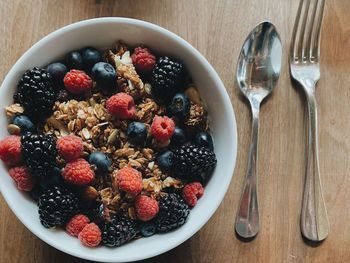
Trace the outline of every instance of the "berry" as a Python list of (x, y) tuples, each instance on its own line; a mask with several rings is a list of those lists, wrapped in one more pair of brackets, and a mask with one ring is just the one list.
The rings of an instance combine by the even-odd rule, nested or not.
[(196, 205), (197, 201), (204, 193), (204, 189), (201, 183), (197, 182), (186, 184), (182, 190), (182, 196), (185, 201), (189, 206), (193, 207)]
[(80, 94), (85, 92), (91, 89), (93, 85), (92, 79), (83, 71), (79, 70), (70, 70), (65, 76), (63, 82), (64, 80), (64, 85), (68, 91), (74, 94)]
[(173, 115), (184, 119), (188, 115), (190, 108), (190, 101), (188, 97), (185, 93), (177, 93), (173, 98), (169, 107), (169, 112)]
[(91, 247), (97, 247), (101, 242), (102, 238), (102, 234), (100, 229), (95, 223), (91, 223), (87, 225), (86, 225), (79, 234), (78, 237), (81, 242), (84, 246)]
[(26, 132), (35, 132), (36, 130), (36, 128), (32, 121), (26, 116), (24, 115), (18, 115), (13, 118), (12, 123), (20, 128), (20, 133), (22, 134)]
[(17, 186), (18, 189), (24, 191), (31, 191), (34, 187), (36, 183), (36, 178), (31, 175), (29, 171), (29, 169), (24, 166), (19, 166), (21, 167), (16, 167), (9, 169), (9, 174), (14, 181), (16, 182)]
[(171, 138), (173, 134), (175, 129), (175, 125), (174, 121), (166, 116), (162, 117), (158, 116), (155, 116), (152, 123), (151, 128), (151, 132), (153, 136), (156, 140), (162, 141), (166, 141), (170, 139)]
[(149, 237), (155, 234), (157, 230), (157, 229), (156, 225), (152, 222), (142, 222), (139, 226), (140, 232), (143, 237)]
[(65, 60), (66, 64), (69, 69), (82, 69), (83, 67), (83, 63), (81, 54), (77, 51), (72, 51), (66, 55)]
[(139, 146), (143, 146), (146, 140), (147, 136), (147, 129), (145, 124), (140, 122), (131, 122), (128, 126), (127, 131), (127, 135), (129, 139), (130, 142), (134, 145)]
[(97, 62), (92, 68), (92, 78), (96, 81), (97, 85), (103, 89), (111, 89), (115, 87), (117, 83), (116, 80), (117, 78), (116, 71), (112, 65), (104, 62)]
[(17, 91), (14, 95), (14, 100), (20, 103), (24, 108), (27, 115), (34, 121), (41, 121), (45, 119), (52, 114), (52, 111), (56, 97), (53, 86), (53, 83), (49, 73), (44, 69), (35, 68), (26, 71), (20, 80), (17, 87)]
[(151, 52), (148, 48), (138, 47), (137, 46), (134, 50), (134, 52), (131, 57), (132, 58), (132, 62), (137, 70), (144, 73), (151, 72), (153, 69), (156, 63), (156, 58)]
[(135, 238), (138, 231), (135, 222), (129, 219), (122, 217), (113, 217), (110, 222), (104, 222), (101, 227), (102, 235), (102, 243), (107, 246), (112, 247), (120, 246), (130, 241)]
[(49, 135), (39, 135), (27, 133), (21, 136), (21, 140), (22, 148), (23, 160), (26, 165), (30, 170), (33, 175), (42, 178), (46, 177), (50, 175), (56, 162), (56, 157), (57, 153), (55, 141), (53, 137)]
[(61, 102), (65, 102), (71, 99), (71, 97), (67, 90), (66, 89), (62, 89), (58, 91), (57, 96), (57, 100)]
[(117, 118), (126, 119), (131, 119), (135, 117), (136, 111), (135, 104), (133, 98), (129, 95), (125, 93), (117, 93), (109, 98), (106, 103), (106, 108), (109, 113)]
[(94, 180), (95, 176), (94, 172), (91, 168), (89, 163), (85, 160), (81, 158), (80, 158), (67, 164), (64, 169), (62, 173), (62, 176), (65, 182), (70, 184), (77, 185), (85, 185), (90, 183)]
[(185, 145), (180, 147), (173, 150), (174, 156), (174, 170), (177, 175), (191, 179), (198, 175), (207, 174), (212, 171), (215, 167), (217, 162), (214, 152), (207, 148), (194, 145)]
[(187, 136), (185, 131), (181, 128), (176, 126), (174, 132), (173, 136), (171, 138), (171, 145), (174, 146), (180, 146), (186, 143), (187, 141)]
[(200, 132), (195, 136), (194, 140), (194, 144), (198, 145), (199, 146), (205, 147), (211, 150), (214, 150), (213, 142), (212, 138), (210, 134), (206, 132)]
[(63, 63), (57, 62), (56, 63), (52, 63), (47, 66), (46, 69), (47, 71), (50, 75), (55, 85), (54, 86), (56, 90), (60, 89), (63, 85), (63, 79), (67, 72), (67, 68)]
[(44, 189), (38, 184), (36, 184), (34, 188), (30, 191), (30, 195), (33, 199), (34, 200), (37, 202), (42, 194), (43, 194)]
[(95, 64), (103, 60), (99, 51), (93, 48), (89, 47), (86, 47), (82, 52), (82, 60), (84, 68), (89, 72)]
[(157, 163), (160, 168), (165, 171), (170, 171), (173, 166), (173, 152), (169, 150), (168, 150), (158, 155), (157, 159)]
[(75, 214), (78, 208), (78, 199), (76, 195), (72, 192), (66, 188), (56, 186), (52, 188), (44, 191), (40, 197), (38, 202), (40, 221), (44, 227), (49, 228), (56, 226), (63, 226), (70, 219), (73, 214)]
[(84, 148), (82, 139), (80, 137), (73, 135), (67, 135), (69, 136), (64, 136), (59, 138), (57, 141), (56, 147), (59, 155), (64, 159), (67, 161), (72, 161), (78, 158), (79, 158), (82, 153)]
[(95, 165), (98, 173), (103, 174), (107, 174), (112, 163), (110, 159), (109, 159), (107, 155), (101, 152), (94, 152), (92, 153), (91, 153), (88, 160), (91, 165)]
[(90, 223), (90, 221), (88, 217), (82, 214), (77, 214), (70, 219), (66, 225), (66, 230), (70, 235), (75, 236), (77, 237), (79, 233), (83, 230), (84, 227)]
[(124, 167), (118, 171), (116, 176), (119, 188), (120, 189), (128, 193), (135, 194), (139, 194), (142, 190), (143, 186), (142, 183), (142, 176), (140, 172), (135, 169), (128, 166)]
[(154, 199), (145, 195), (139, 195), (135, 200), (135, 209), (136, 215), (138, 220), (145, 221), (149, 221), (154, 218), (157, 214), (159, 210), (158, 202)]
[(159, 203), (159, 212), (155, 220), (157, 227), (158, 232), (168, 232), (184, 224), (190, 212), (188, 205), (184, 201), (178, 194), (174, 193), (170, 193), (161, 199)]
[(53, 168), (50, 173), (49, 171), (49, 176), (47, 176), (42, 178), (41, 177), (39, 182), (41, 187), (44, 189), (48, 189), (54, 186), (64, 185), (63, 184), (63, 179), (61, 173), (61, 169), (57, 167), (53, 167)]
[(157, 62), (155, 67), (152, 73), (152, 78), (151, 82), (152, 86), (152, 94), (154, 97), (166, 102), (170, 100), (178, 90), (182, 83), (184, 78), (185, 69), (183, 64), (175, 60), (165, 56), (166, 57), (160, 57)]
[(10, 135), (0, 141), (0, 158), (6, 165), (15, 166), (20, 164), (22, 160), (21, 139), (19, 136), (14, 135)]

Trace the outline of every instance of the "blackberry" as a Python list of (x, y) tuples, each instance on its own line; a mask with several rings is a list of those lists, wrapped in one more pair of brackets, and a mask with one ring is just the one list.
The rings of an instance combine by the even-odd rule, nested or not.
[(184, 177), (188, 177), (188, 179), (194, 178), (200, 175), (205, 175), (211, 172), (215, 167), (217, 162), (216, 157), (214, 152), (207, 148), (190, 144), (188, 145), (184, 145), (180, 147), (173, 150), (174, 155), (173, 160), (174, 164), (173, 168), (176, 175)]
[(20, 80), (17, 89), (16, 93), (14, 95), (14, 100), (20, 103), (24, 108), (26, 113), (32, 120), (37, 121), (41, 121), (48, 117), (52, 114), (54, 104), (56, 97), (53, 86), (53, 83), (49, 73), (44, 69), (39, 69), (37, 66), (32, 69), (26, 71)]
[(100, 226), (102, 234), (102, 243), (107, 246), (112, 247), (120, 246), (127, 242), (132, 241), (130, 240), (134, 239), (138, 232), (136, 223), (133, 221), (124, 217), (113, 217), (110, 222), (106, 222), (106, 221)]
[(56, 143), (53, 137), (49, 135), (39, 135), (27, 133), (21, 137), (22, 153), (25, 164), (31, 171), (36, 177), (42, 178), (50, 176), (53, 171), (55, 164), (57, 152), (56, 147)]
[(177, 61), (166, 56), (159, 58), (154, 69), (152, 73), (152, 78), (151, 82), (152, 86), (152, 95), (159, 100), (166, 102), (168, 102), (177, 92), (184, 79), (185, 72), (185, 68), (183, 64)]
[(62, 226), (77, 212), (78, 208), (78, 199), (76, 195), (72, 192), (66, 188), (56, 186), (43, 192), (38, 201), (39, 213), (40, 221), (44, 227), (49, 228), (56, 226)]
[(181, 196), (175, 193), (169, 193), (159, 201), (159, 212), (155, 220), (158, 232), (168, 232), (176, 228), (181, 226), (185, 223), (188, 216), (190, 212), (188, 205), (184, 201)]

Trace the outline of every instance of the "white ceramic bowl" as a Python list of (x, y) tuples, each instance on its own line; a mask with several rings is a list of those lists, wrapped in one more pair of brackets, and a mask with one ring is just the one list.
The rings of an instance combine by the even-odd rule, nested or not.
[[(144, 44), (156, 52), (174, 56), (181, 60), (187, 67), (208, 107), (218, 163), (212, 178), (205, 189), (205, 193), (191, 213), (186, 224), (174, 231), (166, 234), (158, 234), (148, 238), (139, 239), (117, 248), (98, 247), (92, 250), (81, 245), (78, 239), (71, 237), (61, 230), (47, 230), (39, 222), (36, 204), (25, 194), (17, 190), (15, 184), (8, 175), (6, 167), (0, 162), (0, 189), (9, 206), (19, 219), (31, 232), (50, 245), (66, 253), (85, 259), (104, 262), (125, 262), (139, 260), (155, 256), (165, 252), (179, 245), (197, 232), (209, 219), (217, 209), (226, 192), (232, 177), (236, 159), (237, 143), (237, 135), (235, 117), (229, 97), (221, 80), (213, 68), (199, 52), (187, 42), (178, 36), (156, 25), (142, 21), (124, 18), (98, 18), (75, 23), (62, 28), (48, 35), (35, 44), (20, 58), (7, 75), (0, 89), (0, 110), (12, 103), (12, 97), (19, 79), (26, 69), (36, 66), (43, 66), (60, 58), (69, 51), (87, 46), (93, 46), (99, 48), (107, 48), (113, 46), (116, 41), (120, 39), (131, 45)], [(7, 120), (5, 114), (0, 114), (0, 138), (7, 136)]]

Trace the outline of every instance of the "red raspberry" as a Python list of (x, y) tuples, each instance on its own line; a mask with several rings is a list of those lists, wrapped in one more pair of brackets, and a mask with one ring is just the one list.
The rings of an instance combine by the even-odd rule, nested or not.
[(80, 157), (80, 156), (83, 151), (83, 142), (80, 137), (78, 137), (74, 135), (69, 135), (67, 136), (61, 137), (57, 140), (57, 144), (56, 145), (59, 155), (67, 161), (72, 161)]
[(12, 135), (10, 135), (0, 141), (0, 159), (6, 164), (12, 166), (20, 165), (22, 157), (21, 152), (21, 140), (20, 136)]
[(85, 160), (81, 158), (67, 164), (64, 169), (62, 173), (62, 176), (66, 182), (71, 184), (78, 185), (83, 185), (91, 183), (94, 179), (95, 175), (93, 170), (91, 168), (89, 163)]
[(119, 188), (124, 191), (133, 194), (139, 194), (142, 190), (143, 187), (142, 182), (142, 176), (140, 172), (139, 172), (135, 169), (128, 166), (125, 166), (125, 167), (118, 171), (116, 176)]
[(83, 71), (79, 70), (73, 70), (75, 69), (71, 70), (67, 73), (66, 74), (63, 81), (64, 81), (64, 85), (68, 91), (74, 94), (78, 94), (83, 93), (91, 89), (93, 85), (92, 79)]
[(79, 234), (78, 237), (82, 244), (88, 247), (95, 247), (99, 245), (101, 241), (102, 237), (101, 231), (98, 226), (94, 223), (90, 223), (85, 226)]
[(106, 103), (106, 107), (109, 113), (114, 116), (118, 118), (125, 119), (130, 119), (134, 118), (136, 113), (136, 109), (135, 104), (133, 99), (130, 95), (121, 92), (114, 95), (109, 98)]
[(78, 214), (71, 218), (67, 224), (66, 225), (66, 230), (70, 235), (75, 236), (77, 237), (84, 227), (90, 223), (90, 221), (88, 217), (82, 214)]
[(136, 198), (135, 203), (135, 210), (137, 218), (142, 221), (148, 221), (154, 218), (157, 214), (159, 210), (159, 206), (157, 201), (154, 199), (145, 195), (140, 195)]
[(197, 201), (204, 193), (204, 189), (201, 183), (197, 182), (186, 184), (182, 191), (182, 196), (187, 204), (192, 207), (193, 207), (196, 205)]
[(151, 132), (153, 136), (156, 140), (162, 141), (166, 141), (171, 138), (174, 132), (175, 128), (175, 124), (173, 120), (166, 116), (162, 117), (158, 116), (155, 116), (152, 123), (151, 128)]
[(138, 47), (134, 49), (134, 52), (131, 57), (132, 58), (132, 62), (137, 70), (141, 71), (142, 72), (148, 72), (152, 71), (156, 63), (156, 58), (151, 52), (148, 48)]
[(28, 168), (24, 166), (19, 166), (21, 167), (16, 167), (9, 169), (9, 174), (14, 181), (16, 182), (17, 186), (18, 189), (24, 191), (31, 191), (34, 187), (36, 183), (36, 178), (30, 174), (29, 170)]

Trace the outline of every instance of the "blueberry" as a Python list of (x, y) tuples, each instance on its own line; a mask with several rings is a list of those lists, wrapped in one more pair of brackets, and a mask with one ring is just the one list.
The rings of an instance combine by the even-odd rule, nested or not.
[(113, 66), (110, 64), (103, 62), (97, 62), (92, 68), (92, 77), (97, 83), (100, 87), (108, 89), (113, 88), (116, 84), (116, 72)]
[(81, 54), (77, 51), (72, 51), (66, 55), (65, 60), (66, 64), (69, 69), (82, 69), (83, 67), (83, 63)]
[(26, 132), (32, 132), (32, 133), (36, 132), (36, 128), (32, 121), (26, 116), (24, 115), (18, 115), (16, 116), (15, 116), (12, 122), (13, 124), (17, 125), (20, 129), (22, 134)]
[(145, 124), (140, 122), (131, 122), (128, 126), (127, 131), (127, 135), (131, 143), (138, 146), (143, 146), (146, 140), (147, 136), (147, 130)]
[(88, 160), (91, 165), (95, 165), (98, 173), (104, 174), (108, 173), (109, 169), (111, 165), (111, 161), (107, 156), (106, 154), (97, 151), (90, 154), (89, 159), (90, 160)]
[(63, 63), (57, 62), (56, 63), (52, 63), (48, 65), (46, 69), (48, 73), (49, 73), (55, 84), (59, 85), (63, 85), (63, 79), (65, 75), (67, 72), (67, 68)]
[(168, 150), (158, 155), (157, 160), (157, 162), (160, 168), (166, 171), (170, 170), (173, 166), (173, 152), (169, 150)]
[(94, 48), (88, 47), (89, 48), (85, 48), (82, 52), (82, 61), (85, 69), (89, 72), (90, 72), (93, 66), (97, 63), (103, 60), (102, 59), (100, 52)]
[(41, 178), (40, 181), (40, 185), (43, 189), (47, 189), (53, 186), (57, 185), (61, 185), (63, 184), (63, 180), (61, 174), (61, 169), (57, 167), (54, 167), (51, 174), (49, 176)]
[(190, 108), (190, 101), (187, 95), (183, 93), (177, 93), (173, 98), (169, 107), (170, 114), (171, 114), (178, 117), (183, 118), (187, 116), (189, 112)]
[(214, 149), (213, 142), (212, 138), (210, 134), (206, 132), (200, 132), (195, 136), (194, 141), (194, 143), (197, 145), (205, 147), (211, 149), (209, 150), (213, 150)]
[(30, 192), (30, 196), (34, 199), (32, 200), (38, 201), (41, 195), (43, 194), (44, 190), (40, 185), (36, 185)]
[(174, 132), (173, 136), (171, 138), (171, 145), (174, 146), (180, 146), (186, 143), (187, 141), (187, 137), (185, 131), (181, 128), (176, 126)]
[(144, 222), (146, 223), (141, 223), (140, 226), (140, 232), (143, 237), (149, 237), (155, 234), (156, 232), (156, 225), (154, 223), (150, 222)]

